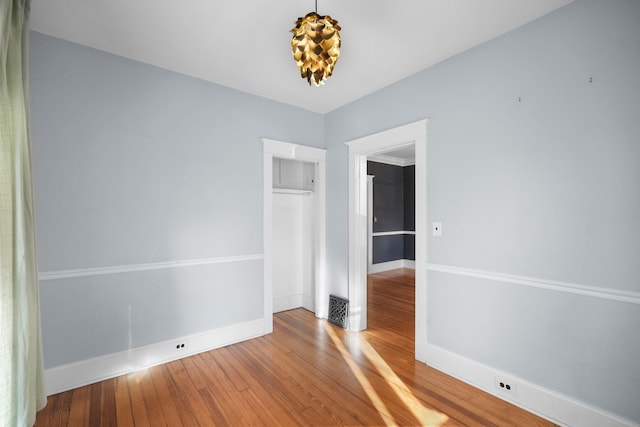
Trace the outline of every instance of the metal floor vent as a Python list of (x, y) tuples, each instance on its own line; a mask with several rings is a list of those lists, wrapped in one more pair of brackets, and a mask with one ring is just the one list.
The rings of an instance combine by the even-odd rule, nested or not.
[(348, 300), (343, 298), (338, 297), (330, 294), (329, 305), (328, 321), (346, 330), (347, 325), (348, 313)]

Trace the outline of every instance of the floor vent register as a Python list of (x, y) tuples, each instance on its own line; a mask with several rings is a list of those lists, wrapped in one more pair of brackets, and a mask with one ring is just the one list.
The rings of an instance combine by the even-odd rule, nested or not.
[(348, 328), (347, 327), (348, 311), (348, 300), (343, 298), (332, 295), (330, 295), (329, 302), (329, 306), (328, 321), (344, 329)]

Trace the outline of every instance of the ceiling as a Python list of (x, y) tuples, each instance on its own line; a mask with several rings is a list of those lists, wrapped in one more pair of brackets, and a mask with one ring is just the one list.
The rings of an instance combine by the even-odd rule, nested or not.
[(415, 144), (410, 144), (397, 148), (391, 149), (375, 155), (368, 156), (368, 160), (404, 167), (404, 166), (415, 165)]
[(297, 18), (315, 9), (313, 0), (238, 0), (232, 1), (196, 0), (32, 0), (31, 29), (49, 35), (177, 72), (320, 113), (326, 113), (544, 15), (572, 1), (571, 0), (319, 0), (317, 13), (329, 15), (340, 22), (342, 41), (341, 56), (331, 77), (320, 87), (310, 86), (300, 76), (291, 55), (291, 31)]

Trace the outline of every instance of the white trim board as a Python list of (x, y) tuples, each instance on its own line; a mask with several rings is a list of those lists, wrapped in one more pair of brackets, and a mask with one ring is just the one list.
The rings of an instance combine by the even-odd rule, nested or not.
[(293, 309), (303, 307), (304, 295), (302, 294), (296, 294), (288, 296), (280, 297), (275, 297), (273, 300), (273, 312), (276, 313)]
[(244, 261), (263, 260), (263, 254), (252, 254), (254, 255), (231, 256), (211, 258), (169, 261), (153, 263), (134, 264), (115, 266), (75, 269), (39, 272), (38, 277), (40, 281), (55, 280), (61, 279), (83, 277), (131, 272), (155, 270), (186, 267), (192, 266)]
[[(556, 423), (569, 426), (596, 427), (606, 426), (615, 427), (631, 427), (635, 423), (608, 412), (539, 386), (522, 379), (484, 365), (432, 344), (427, 344), (426, 363), (434, 368), (459, 379), (499, 398)], [(500, 391), (497, 385), (498, 379), (508, 383), (514, 387), (515, 393), (509, 393)]]
[(390, 156), (382, 154), (371, 156), (367, 159), (374, 162), (391, 165), (395, 166), (404, 167), (415, 165), (415, 160), (409, 160)]
[(453, 266), (427, 263), (427, 270), (482, 279), (507, 283), (517, 285), (537, 288), (562, 292), (621, 302), (636, 304), (640, 304), (640, 293), (606, 288), (583, 285), (524, 276), (513, 275)]
[(372, 233), (372, 237), (384, 236), (397, 235), (415, 235), (416, 233), (417, 232), (413, 231), (401, 230), (403, 231), (398, 231), (378, 232), (374, 232)]
[(402, 268), (406, 268), (415, 269), (415, 260), (400, 259), (402, 260), (397, 260), (386, 262), (373, 264), (369, 266), (368, 271), (369, 274), (373, 274), (392, 270)]
[[(131, 373), (157, 365), (215, 349), (263, 335), (264, 319), (257, 319), (165, 341), (135, 348), (52, 368), (46, 369), (45, 374), (45, 388), (47, 396), (122, 375)], [(183, 343), (185, 347), (175, 348)]]

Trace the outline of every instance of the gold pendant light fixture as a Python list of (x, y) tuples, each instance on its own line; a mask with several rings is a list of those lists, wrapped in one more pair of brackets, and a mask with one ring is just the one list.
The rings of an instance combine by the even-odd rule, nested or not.
[(321, 85), (331, 74), (340, 54), (341, 39), (339, 33), (340, 27), (337, 21), (328, 16), (322, 16), (317, 13), (317, 0), (315, 4), (315, 11), (297, 19), (295, 27), (291, 30), (293, 37), (291, 42), (292, 48), (292, 53), (303, 79), (307, 79), (310, 86), (312, 82), (317, 86)]

